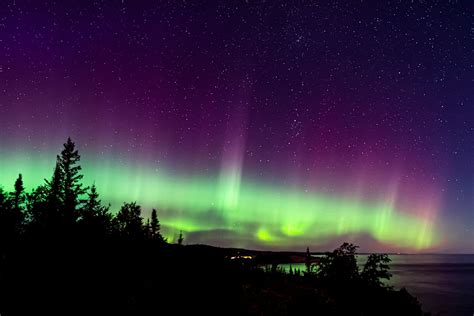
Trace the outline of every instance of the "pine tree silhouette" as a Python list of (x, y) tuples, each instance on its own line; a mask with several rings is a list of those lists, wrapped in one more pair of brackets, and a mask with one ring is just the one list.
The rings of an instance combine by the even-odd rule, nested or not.
[(23, 228), (24, 214), (24, 204), (26, 198), (23, 183), (22, 176), (20, 173), (14, 185), (14, 191), (10, 193), (11, 199), (11, 218), (13, 227), (12, 228), (14, 232), (18, 237), (21, 232)]
[(41, 208), (38, 210), (44, 214), (38, 214), (38, 223), (46, 229), (49, 230), (57, 230), (61, 228), (64, 221), (62, 212), (63, 206), (64, 197), (63, 192), (63, 174), (62, 170), (59, 156), (58, 155), (54, 171), (51, 180), (46, 180), (46, 187), (47, 195), (44, 208)]
[(148, 217), (144, 225), (144, 231), (145, 235), (147, 238), (151, 238), (151, 229), (150, 220)]
[(153, 209), (151, 215), (150, 230), (150, 234), (152, 239), (157, 240), (163, 241), (164, 239), (161, 234), (160, 231), (161, 226), (158, 219), (156, 209)]
[(51, 212), (48, 207), (49, 196), (50, 192), (47, 184), (36, 187), (31, 193), (27, 194), (26, 205), (27, 224), (30, 229), (30, 233), (36, 234), (41, 227), (44, 227), (49, 220)]
[(3, 251), (8, 241), (9, 237), (9, 232), (11, 228), (10, 220), (10, 216), (11, 208), (10, 201), (8, 198), (8, 194), (0, 187), (0, 251)]
[(65, 220), (69, 223), (73, 223), (78, 219), (79, 215), (77, 209), (81, 202), (80, 197), (86, 193), (87, 189), (81, 183), (83, 176), (80, 172), (82, 168), (79, 164), (80, 156), (78, 152), (75, 148), (75, 144), (69, 137), (66, 142), (59, 158), (59, 164), (63, 176), (64, 204)]
[(84, 230), (84, 233), (88, 235), (92, 238), (102, 238), (111, 232), (111, 225), (112, 217), (109, 211), (109, 207), (103, 206), (99, 197), (96, 187), (94, 183), (87, 194), (87, 199), (84, 201), (83, 206), (80, 211), (80, 217), (79, 222)]
[(2, 210), (7, 207), (8, 198), (7, 194), (4, 190), (4, 189), (0, 187), (0, 210), (4, 211)]
[(25, 201), (25, 195), (23, 183), (22, 174), (19, 174), (14, 186), (14, 192), (11, 193), (13, 205), (14, 209), (19, 210), (23, 209), (23, 204)]
[(181, 230), (177, 241), (178, 245), (183, 245), (184, 238)]
[(312, 273), (312, 258), (309, 249), (309, 247), (307, 247), (305, 260), (306, 272), (308, 274)]

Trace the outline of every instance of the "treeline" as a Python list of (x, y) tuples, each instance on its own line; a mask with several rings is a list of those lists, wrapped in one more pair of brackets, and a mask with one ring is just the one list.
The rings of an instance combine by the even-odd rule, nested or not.
[[(156, 314), (154, 301), (160, 301), (161, 308), (173, 306), (173, 296), (167, 291), (175, 292), (177, 296), (193, 297), (194, 285), (182, 286), (195, 276), (186, 268), (188, 257), (182, 249), (183, 237), (181, 233), (177, 244), (169, 244), (161, 234), (156, 210), (152, 210), (150, 218), (143, 218), (141, 207), (135, 202), (124, 203), (114, 215), (110, 210), (110, 206), (102, 203), (95, 184), (89, 187), (84, 185), (79, 153), (73, 141), (69, 138), (57, 158), (51, 177), (29, 192), (25, 190), (22, 174), (18, 176), (11, 191), (0, 187), (0, 311), (1, 315), (122, 315)], [(179, 311), (187, 306), (174, 306)], [(212, 284), (213, 276), (207, 279)], [(197, 291), (196, 299), (201, 297)]]
[(8, 251), (9, 246), (13, 245), (21, 239), (51, 238), (56, 239), (87, 239), (95, 241), (108, 238), (121, 238), (131, 240), (139, 240), (148, 239), (163, 243), (164, 239), (160, 233), (160, 225), (156, 210), (152, 211), (150, 219), (143, 220), (141, 207), (136, 202), (124, 203), (118, 212), (114, 216), (110, 211), (109, 206), (102, 205), (96, 186), (85, 187), (82, 182), (83, 177), (81, 173), (80, 156), (73, 141), (69, 138), (59, 156), (57, 156), (55, 168), (50, 179), (45, 180), (44, 184), (27, 193), (24, 188), (22, 174), (18, 176), (12, 191), (8, 192), (0, 187), (0, 243), (1, 251)]
[(150, 218), (144, 219), (140, 207), (136, 202), (124, 203), (115, 215), (101, 201), (95, 185), (86, 188), (82, 182), (80, 156), (73, 142), (69, 138), (57, 158), (51, 178), (30, 192), (25, 191), (22, 176), (18, 176), (11, 192), (0, 189), (0, 315), (159, 315), (163, 314), (186, 315), (350, 315), (423, 315), (419, 302), (405, 290), (395, 290), (385, 285), (384, 280), (390, 279), (388, 255), (372, 254), (361, 271), (356, 262), (356, 246), (346, 243), (315, 262), (307, 250), (306, 271), (285, 273), (280, 270), (277, 262), (266, 272), (254, 260), (242, 259), (230, 260), (228, 250), (202, 246), (182, 246), (183, 238), (181, 233), (177, 244), (170, 244), (162, 237), (156, 210), (152, 210)]

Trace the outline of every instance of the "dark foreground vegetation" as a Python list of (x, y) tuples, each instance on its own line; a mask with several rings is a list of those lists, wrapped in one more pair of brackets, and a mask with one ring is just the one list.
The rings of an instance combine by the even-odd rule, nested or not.
[(0, 315), (247, 315), (423, 315), (419, 302), (405, 290), (395, 290), (384, 285), (383, 281), (390, 278), (387, 255), (379, 254), (371, 255), (362, 270), (356, 264), (356, 246), (347, 243), (315, 262), (308, 252), (305, 271), (281, 271), (275, 261), (268, 269), (263, 269), (255, 258), (230, 255), (228, 250), (202, 246), (183, 246), (183, 235), (176, 244), (170, 244), (160, 235), (160, 225), (154, 209), (150, 219), (142, 219), (140, 206), (135, 203), (125, 203), (115, 216), (101, 202), (95, 187), (87, 188), (82, 185), (80, 158), (73, 142), (69, 138), (58, 158), (52, 177), (30, 193), (25, 192), (20, 174), (11, 193), (0, 189)]

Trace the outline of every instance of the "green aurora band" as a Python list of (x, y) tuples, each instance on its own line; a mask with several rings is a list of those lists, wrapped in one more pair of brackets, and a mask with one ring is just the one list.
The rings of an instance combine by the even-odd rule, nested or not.
[[(269, 248), (288, 247), (295, 245), (317, 244), (326, 239), (339, 236), (365, 234), (384, 244), (412, 250), (424, 250), (434, 248), (440, 241), (435, 231), (433, 217), (420, 217), (395, 209), (393, 198), (386, 201), (365, 201), (361, 199), (331, 196), (299, 189), (254, 181), (242, 178), (238, 167), (223, 170), (220, 175), (214, 177), (195, 174), (185, 175), (138, 164), (134, 166), (109, 157), (103, 157), (93, 160), (82, 161), (85, 185), (95, 183), (104, 202), (110, 203), (115, 211), (125, 201), (138, 201), (147, 213), (153, 207), (158, 209), (164, 235), (172, 241), (178, 232), (189, 233), (196, 232), (220, 234), (219, 240), (227, 238), (234, 247), (244, 247), (250, 244)], [(0, 182), (5, 190), (10, 190), (18, 173), (23, 173), (26, 187), (30, 189), (44, 183), (45, 178), (49, 179), (53, 169), (53, 155), (12, 151), (0, 154)]]

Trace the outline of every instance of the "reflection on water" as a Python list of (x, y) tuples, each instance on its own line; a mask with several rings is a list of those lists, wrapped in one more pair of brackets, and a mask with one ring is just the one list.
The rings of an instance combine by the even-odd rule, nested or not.
[[(406, 287), (410, 293), (414, 295), (419, 299), (423, 306), (424, 310), (432, 312), (435, 315), (463, 315), (470, 316), (474, 315), (474, 255), (389, 255), (392, 261), (390, 265), (391, 267), (392, 279), (387, 283), (397, 288)], [(359, 265), (363, 265), (367, 259), (367, 255), (358, 255), (358, 261)], [(291, 265), (295, 269), (305, 270), (304, 263)], [(281, 267), (288, 270), (291, 264), (282, 264)]]

